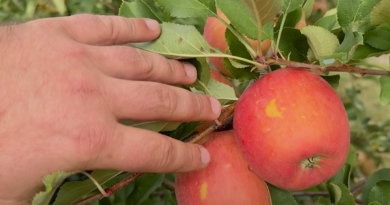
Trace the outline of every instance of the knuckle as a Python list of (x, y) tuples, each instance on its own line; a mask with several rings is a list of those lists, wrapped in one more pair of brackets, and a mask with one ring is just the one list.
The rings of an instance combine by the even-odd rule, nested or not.
[(159, 150), (160, 151), (156, 152), (158, 161), (156, 164), (158, 168), (165, 170), (171, 168), (171, 166), (175, 163), (177, 156), (177, 150), (172, 141), (164, 137), (164, 138), (161, 142), (160, 147), (159, 145)]
[(65, 87), (66, 86), (65, 90), (69, 93), (77, 95), (88, 96), (99, 96), (102, 94), (99, 88), (98, 84), (94, 78), (89, 75), (85, 74), (83, 76), (82, 72), (83, 73), (82, 71), (80, 75), (76, 75), (71, 78), (67, 78)]
[(94, 125), (89, 125), (91, 126), (86, 126), (77, 132), (74, 138), (74, 142), (76, 150), (76, 152), (80, 158), (81, 162), (83, 163), (90, 164), (95, 162), (102, 150), (107, 146), (108, 142), (108, 133), (102, 126)]
[(147, 79), (151, 78), (154, 74), (155, 72), (154, 68), (154, 64), (155, 60), (145, 53), (139, 49), (135, 49), (135, 54), (137, 54), (133, 56), (133, 61), (137, 68), (138, 67), (142, 69), (140, 69), (141, 73), (139, 73), (139, 74), (142, 79)]
[(195, 104), (191, 107), (195, 108), (193, 109), (193, 113), (191, 113), (195, 116), (200, 116), (202, 113), (205, 107), (204, 101), (203, 101), (202, 97), (198, 96), (195, 95), (194, 97), (195, 99), (190, 102), (192, 102)]
[(156, 94), (156, 100), (155, 104), (157, 105), (156, 110), (159, 113), (163, 115), (172, 116), (176, 114), (176, 112), (178, 104), (178, 96), (176, 92), (174, 90), (162, 87), (157, 87)]

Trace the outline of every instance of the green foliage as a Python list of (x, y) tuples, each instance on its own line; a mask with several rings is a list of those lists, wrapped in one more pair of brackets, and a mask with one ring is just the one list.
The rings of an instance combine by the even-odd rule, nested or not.
[(355, 205), (354, 198), (350, 193), (349, 190), (346, 185), (340, 182), (335, 182), (330, 184), (332, 188), (332, 192), (335, 197), (334, 205)]
[(72, 173), (62, 172), (56, 172), (51, 174), (44, 177), (43, 180), (46, 190), (43, 192), (38, 193), (34, 198), (32, 204), (35, 205), (48, 205), (56, 190), (62, 183), (65, 179), (71, 175), (72, 175)]
[(369, 197), (369, 203), (376, 202), (383, 205), (388, 205), (390, 202), (390, 181), (388, 180), (382, 180), (378, 182), (377, 182), (373, 188), (371, 189)]
[[(370, 193), (373, 188), (379, 182), (383, 180), (385, 180), (390, 181), (390, 169), (386, 168), (387, 169), (383, 169), (376, 172), (371, 176), (368, 178), (364, 186), (362, 194), (362, 199), (364, 204), (368, 204), (369, 203), (369, 199)], [(373, 192), (373, 197), (375, 196)], [(374, 192), (376, 192), (375, 189)]]
[(287, 205), (285, 204), (293, 205), (297, 205), (297, 203), (293, 196), (292, 196), (290, 192), (283, 190), (280, 189), (272, 185), (267, 183), (268, 188), (272, 202), (272, 205)]

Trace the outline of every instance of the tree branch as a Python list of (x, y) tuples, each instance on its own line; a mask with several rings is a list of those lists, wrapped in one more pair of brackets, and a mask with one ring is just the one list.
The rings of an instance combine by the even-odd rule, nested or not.
[[(225, 127), (232, 122), (233, 117), (232, 119), (233, 113), (236, 105), (236, 101), (226, 109), (221, 115), (218, 120), (222, 123), (219, 126), (216, 122), (212, 122), (208, 127), (206, 127), (202, 130), (196, 131), (196, 134), (195, 134), (187, 140), (187, 144), (188, 143), (194, 144), (200, 142), (204, 137), (218, 129), (221, 128)], [(125, 186), (129, 184), (136, 179), (144, 174), (145, 173), (133, 173), (133, 174), (114, 185), (106, 189), (105, 188), (106, 193), (110, 196), (117, 191)], [(86, 205), (91, 203), (94, 201), (101, 199), (103, 197), (102, 193), (98, 193), (94, 195), (93, 195), (75, 203), (72, 205)]]
[(279, 65), (295, 67), (300, 68), (306, 68), (308, 69), (322, 71), (322, 72), (329, 71), (342, 72), (355, 73), (359, 73), (363, 75), (367, 75), (365, 74), (371, 75), (390, 76), (390, 71), (378, 70), (360, 68), (356, 67), (352, 67), (347, 65), (339, 66), (341, 67), (332, 66), (326, 67), (318, 65), (303, 63), (296, 62), (280, 59), (275, 60), (273, 59), (267, 59), (267, 61), (272, 61), (268, 64), (271, 65)]

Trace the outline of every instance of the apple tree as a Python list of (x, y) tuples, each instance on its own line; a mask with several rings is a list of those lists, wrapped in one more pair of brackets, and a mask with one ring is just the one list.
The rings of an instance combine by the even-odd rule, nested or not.
[(390, 169), (386, 168), (390, 164), (389, 115), (379, 119), (367, 114), (368, 108), (361, 98), (365, 86), (370, 85), (378, 89), (374, 96), (366, 97), (369, 103), (378, 102), (369, 108), (378, 115), (385, 113), (390, 100), (390, 67), (383, 65), (383, 57), (387, 63), (390, 50), (390, 0), (334, 0), (330, 1), (296, 0), (134, 0), (122, 2), (118, 15), (133, 18), (150, 18), (159, 21), (162, 31), (160, 37), (152, 42), (128, 44), (133, 47), (160, 54), (168, 58), (192, 63), (198, 70), (198, 79), (193, 85), (181, 87), (195, 93), (214, 96), (225, 107), (219, 119), (213, 122), (151, 122), (121, 121), (126, 125), (155, 131), (188, 143), (199, 143), (205, 145), (211, 153), (212, 161), (206, 169), (191, 173), (163, 174), (126, 173), (115, 170), (89, 170), (79, 173), (58, 172), (46, 176), (43, 180), (47, 190), (36, 194), (33, 204), (39, 205), (96, 204), (240, 204), (294, 204), (349, 205), (355, 204), (374, 205), (387, 204), (390, 200)]

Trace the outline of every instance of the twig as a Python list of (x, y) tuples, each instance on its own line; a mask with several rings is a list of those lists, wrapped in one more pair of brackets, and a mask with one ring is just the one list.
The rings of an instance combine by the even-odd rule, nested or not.
[(175, 189), (175, 182), (172, 181), (167, 179), (164, 179), (162, 183), (162, 185), (171, 191), (173, 191), (174, 193)]
[[(236, 101), (226, 109), (221, 115), (218, 120), (218, 121), (222, 123), (219, 127), (216, 122), (214, 122), (204, 130), (195, 135), (186, 142), (191, 143), (193, 144), (198, 142), (206, 136), (219, 128), (224, 127), (231, 122), (234, 109), (236, 105)], [(133, 174), (114, 185), (110, 187), (105, 190), (106, 192), (109, 196), (111, 195), (120, 189), (129, 184), (136, 179), (144, 174), (145, 173), (133, 173)], [(91, 196), (75, 203), (72, 205), (86, 205), (91, 203), (94, 201), (98, 200), (103, 197), (102, 193), (98, 193), (96, 194)]]
[[(133, 173), (133, 174), (127, 177), (121, 181), (114, 185), (110, 187), (105, 190), (109, 195), (111, 195), (115, 192), (127, 185), (139, 177), (143, 175), (143, 173)], [(72, 205), (86, 205), (91, 203), (94, 201), (98, 200), (103, 197), (102, 193), (98, 193), (94, 195), (93, 195), (75, 203)]]
[(294, 192), (291, 194), (295, 197), (302, 196), (329, 196), (329, 193), (327, 192)]
[(339, 66), (341, 67), (332, 66), (326, 67), (318, 65), (303, 63), (296, 62), (280, 59), (275, 60), (271, 59), (266, 59), (274, 62), (270, 62), (269, 65), (281, 65), (294, 67), (299, 68), (305, 68), (315, 70), (319, 70), (323, 72), (328, 71), (342, 72), (355, 73), (359, 73), (363, 75), (373, 75), (390, 76), (390, 71), (368, 69), (365, 69), (356, 67), (352, 67), (347, 65)]
[(356, 198), (361, 193), (366, 182), (366, 179), (364, 179), (360, 181), (354, 185), (351, 189), (351, 194)]

